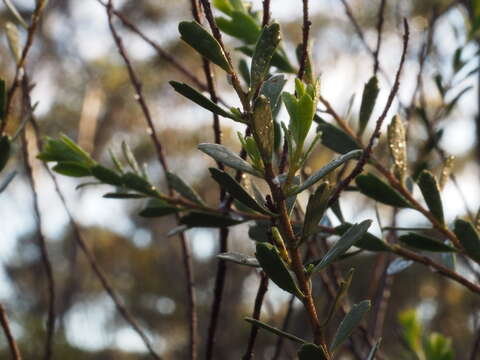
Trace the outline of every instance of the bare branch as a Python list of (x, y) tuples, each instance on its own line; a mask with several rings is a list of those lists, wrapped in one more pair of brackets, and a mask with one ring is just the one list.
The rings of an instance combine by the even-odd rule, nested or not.
[(303, 0), (303, 22), (302, 37), (303, 35), (302, 42), (302, 50), (300, 62), (300, 66), (297, 77), (302, 80), (304, 76), (308, 57), (309, 35), (310, 34), (311, 22), (309, 18), (309, 5), (308, 0)]
[(13, 360), (22, 360), (22, 359), (19, 348), (16, 342), (10, 329), (9, 323), (6, 311), (3, 305), (0, 304), (0, 323), (2, 327), (10, 349), (11, 355)]

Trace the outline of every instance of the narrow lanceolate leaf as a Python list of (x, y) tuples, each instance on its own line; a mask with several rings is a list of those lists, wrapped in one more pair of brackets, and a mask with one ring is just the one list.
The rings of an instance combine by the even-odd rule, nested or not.
[(0, 172), (4, 169), (7, 163), (10, 156), (11, 146), (11, 141), (10, 137), (6, 135), (2, 135), (1, 137), (0, 135)]
[(469, 222), (461, 219), (456, 219), (454, 226), (454, 231), (460, 242), (469, 256), (477, 261), (480, 261), (480, 238), (478, 233), (473, 225)]
[(314, 233), (328, 206), (328, 200), (330, 195), (331, 185), (327, 182), (323, 182), (325, 183), (320, 184), (314, 193), (310, 195), (306, 210), (304, 223), (302, 233), (302, 241), (306, 240), (310, 235)]
[(91, 172), (89, 168), (86, 166), (80, 163), (75, 162), (71, 162), (65, 161), (67, 162), (61, 162), (54, 166), (53, 169), (56, 172), (63, 175), (73, 177), (84, 177), (91, 176)]
[(454, 252), (457, 250), (450, 246), (439, 241), (426, 236), (414, 233), (408, 233), (408, 234), (400, 236), (399, 239), (401, 242), (413, 248), (421, 250), (436, 252)]
[(176, 213), (180, 210), (175, 207), (160, 199), (152, 199), (148, 201), (146, 206), (139, 214), (140, 216), (145, 217), (160, 217)]
[(12, 0), (3, 0), (4, 4), (7, 6), (10, 11), (21, 25), (26, 29), (28, 28), (28, 25), (23, 18), (14, 5), (11, 1)]
[(287, 81), (284, 75), (278, 74), (271, 77), (263, 83), (260, 92), (260, 94), (265, 96), (269, 99), (271, 108), (274, 115), (276, 114), (281, 104), (280, 100), (280, 96), (283, 89)]
[(379, 93), (378, 80), (375, 75), (365, 84), (362, 96), (362, 100), (360, 109), (359, 124), (359, 128), (358, 132), (361, 136), (365, 130), (372, 113)]
[[(390, 249), (389, 245), (379, 238), (367, 231), (355, 244), (356, 247), (366, 250), (376, 252), (385, 251), (389, 251)], [(354, 225), (346, 222), (341, 225), (335, 228), (335, 233), (341, 235), (346, 234), (344, 233)]]
[(349, 313), (345, 317), (340, 324), (339, 328), (338, 328), (333, 341), (330, 347), (330, 351), (333, 351), (346, 341), (349, 336), (354, 329), (359, 325), (363, 318), (365, 314), (370, 310), (371, 304), (369, 300), (366, 300), (354, 305)]
[(418, 184), (429, 209), (435, 217), (440, 223), (444, 224), (444, 214), (442, 202), (440, 194), (440, 190), (437, 182), (433, 174), (427, 170), (423, 170), (418, 179)]
[(191, 201), (200, 205), (204, 205), (203, 201), (196, 191), (186, 183), (177, 175), (167, 171), (167, 179), (170, 186), (182, 196)]
[(259, 204), (236, 180), (227, 173), (223, 171), (216, 168), (209, 168), (212, 177), (221, 187), (229, 193), (236, 199), (251, 209), (266, 214), (272, 214), (272, 213)]
[(306, 341), (282, 330), (269, 325), (265, 323), (255, 319), (248, 317), (247, 317), (243, 319), (250, 323), (270, 332), (278, 336), (281, 336), (286, 338), (292, 341), (296, 342), (300, 344), (304, 344), (307, 342)]
[(269, 278), (278, 286), (282, 289), (300, 298), (305, 297), (298, 287), (296, 282), (293, 276), (290, 272), (285, 262), (284, 262), (276, 248), (272, 244), (260, 242), (256, 246), (256, 256), (262, 268)]
[(316, 266), (313, 270), (314, 273), (321, 270), (336, 260), (340, 256), (342, 255), (361, 238), (362, 238), (367, 231), (370, 226), (372, 222), (371, 220), (366, 220), (358, 224), (353, 225), (333, 246)]
[(298, 352), (298, 359), (301, 360), (320, 360), (327, 359), (323, 351), (320, 347), (316, 345), (311, 343), (307, 343), (307, 344), (302, 345)]
[(169, 84), (173, 87), (175, 91), (197, 104), (202, 107), (216, 114), (227, 118), (236, 119), (231, 113), (225, 110), (206, 97), (195, 89), (186, 84), (174, 81), (170, 81)]
[(280, 27), (278, 23), (272, 23), (271, 25), (264, 27), (258, 40), (252, 57), (251, 74), (251, 89), (255, 92), (257, 88), (263, 81), (268, 73), (272, 57), (281, 39), (280, 36)]
[(230, 15), (231, 16), (230, 20), (224, 17), (216, 17), (216, 21), (218, 26), (221, 31), (236, 38), (243, 40), (246, 44), (255, 44), (258, 38), (261, 31), (261, 27), (253, 17), (249, 14), (247, 12), (234, 10)]
[(293, 191), (293, 195), (301, 192), (313, 185), (320, 180), (326, 176), (334, 170), (348, 161), (353, 159), (357, 159), (362, 155), (362, 150), (353, 150), (343, 155), (332, 161), (314, 173), (306, 179), (304, 183)]
[(226, 165), (234, 169), (254, 175), (259, 177), (263, 177), (261, 173), (253, 168), (250, 164), (241, 158), (235, 153), (224, 146), (219, 144), (202, 143), (198, 145), (198, 149), (206, 154), (210, 156), (217, 161)]
[(359, 175), (356, 179), (356, 183), (361, 193), (379, 202), (389, 205), (397, 207), (410, 207), (407, 201), (395, 190), (386, 183), (381, 180), (373, 174), (369, 174), (365, 175)]
[(148, 181), (136, 174), (131, 172), (127, 172), (122, 176), (122, 180), (125, 185), (126, 186), (131, 189), (145, 194), (154, 196), (158, 195), (157, 191), (154, 186), (151, 185)]
[(22, 50), (20, 41), (20, 37), (17, 26), (11, 22), (7, 22), (5, 26), (6, 27), (6, 31), (8, 42), (10, 49), (11, 52), (14, 58), (17, 63), (21, 60)]
[(379, 339), (375, 344), (370, 351), (366, 360), (374, 360), (375, 358), (375, 356), (379, 348), (381, 343), (381, 339)]
[(340, 129), (322, 120), (316, 116), (315, 121), (319, 123), (317, 130), (319, 132), (321, 132), (321, 143), (336, 153), (344, 154), (354, 150), (360, 148), (354, 139)]
[(245, 220), (236, 219), (226, 216), (196, 212), (191, 212), (180, 219), (180, 223), (189, 227), (205, 227), (216, 228), (227, 227), (239, 224), (244, 222)]
[(260, 265), (255, 257), (251, 257), (243, 254), (231, 252), (227, 252), (225, 253), (221, 253), (217, 255), (217, 258), (234, 263), (251, 267), (259, 267)]
[(404, 126), (399, 116), (395, 115), (392, 120), (392, 121), (388, 127), (388, 143), (391, 155), (394, 165), (394, 172), (397, 178), (403, 183), (407, 174), (407, 162), (406, 139), (406, 135)]
[(214, 63), (229, 73), (232, 71), (227, 60), (225, 53), (216, 39), (198, 23), (194, 21), (188, 22), (184, 21), (179, 24), (179, 30), (182, 40), (184, 41), (197, 51), (202, 56)]
[(93, 176), (102, 182), (106, 184), (114, 185), (115, 186), (119, 186), (123, 185), (122, 177), (112, 170), (107, 168), (100, 165), (96, 165), (91, 168), (91, 172)]
[(347, 274), (345, 278), (345, 280), (341, 280), (339, 286), (339, 290), (338, 288), (337, 294), (326, 318), (323, 324), (322, 323), (322, 327), (326, 326), (332, 318), (335, 313), (338, 309), (348, 291), (349, 288), (353, 277), (354, 269), (355, 268), (351, 268)]
[(137, 199), (146, 197), (144, 195), (133, 193), (120, 192), (116, 193), (107, 193), (103, 195), (104, 198), (113, 199)]
[(253, 134), (263, 159), (266, 164), (271, 162), (274, 139), (274, 124), (269, 99), (262, 95), (256, 99), (253, 111)]

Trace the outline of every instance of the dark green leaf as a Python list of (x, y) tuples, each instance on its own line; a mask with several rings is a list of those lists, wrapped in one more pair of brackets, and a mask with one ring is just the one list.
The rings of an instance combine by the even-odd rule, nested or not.
[(304, 296), (300, 289), (299, 289), (295, 280), (284, 261), (281, 257), (277, 249), (271, 244), (263, 242), (256, 243), (256, 256), (262, 268), (269, 278), (278, 286), (282, 289), (300, 298)]
[(296, 194), (305, 190), (326, 176), (331, 172), (348, 161), (352, 159), (358, 159), (361, 155), (363, 151), (361, 150), (354, 150), (349, 152), (330, 162), (307, 178), (303, 184), (297, 188), (294, 188), (293, 194)]
[(10, 137), (6, 135), (2, 135), (1, 137), (0, 135), (0, 172), (4, 169), (8, 161), (10, 156), (11, 146), (11, 141)]
[(241, 158), (236, 154), (224, 146), (219, 144), (202, 143), (198, 145), (198, 149), (206, 154), (210, 156), (217, 161), (237, 170), (261, 177), (261, 174), (256, 170), (247, 162)]
[(180, 219), (180, 223), (189, 227), (207, 227), (216, 228), (227, 227), (239, 224), (244, 222), (245, 220), (234, 219), (230, 217), (226, 216), (219, 215), (206, 213), (196, 212), (191, 212), (184, 216)]
[(341, 237), (331, 248), (318, 264), (317, 264), (313, 270), (314, 273), (321, 270), (330, 264), (343, 254), (361, 238), (362, 238), (367, 231), (370, 226), (372, 222), (371, 220), (366, 220), (358, 224), (354, 225), (344, 233)]
[(91, 172), (93, 176), (102, 182), (108, 184), (116, 186), (122, 186), (123, 184), (122, 178), (117, 173), (112, 170), (107, 168), (100, 165), (96, 165), (91, 168)]
[(179, 24), (179, 31), (183, 40), (198, 52), (202, 56), (216, 64), (229, 73), (232, 71), (230, 67), (224, 52), (217, 40), (197, 22), (193, 21), (190, 22), (184, 21)]
[(158, 195), (157, 191), (154, 186), (151, 185), (148, 181), (136, 174), (131, 172), (128, 172), (122, 176), (122, 180), (125, 185), (126, 186), (131, 189), (142, 193), (154, 196)]
[[(377, 252), (380, 251), (389, 251), (389, 247), (387, 243), (375, 236), (369, 232), (366, 232), (354, 245), (359, 248), (366, 250)], [(345, 223), (335, 228), (335, 233), (341, 235), (345, 234), (345, 232), (353, 226), (349, 223)]]
[(243, 40), (246, 44), (254, 44), (257, 40), (261, 31), (261, 28), (257, 22), (248, 13), (234, 10), (229, 15), (231, 16), (230, 20), (224, 17), (217, 17), (216, 20), (218, 26), (221, 31), (236, 38)]
[(200, 205), (204, 205), (204, 202), (194, 189), (192, 188), (186, 183), (177, 175), (167, 171), (167, 179), (170, 186), (181, 195), (187, 199), (191, 201)]
[(280, 95), (284, 86), (287, 81), (284, 75), (280, 74), (272, 76), (263, 83), (260, 92), (260, 94), (265, 96), (269, 99), (271, 108), (274, 115), (278, 112), (281, 103), (280, 99)]
[(423, 170), (418, 179), (418, 184), (428, 207), (437, 220), (443, 224), (444, 224), (444, 214), (442, 202), (440, 194), (439, 186), (433, 174), (427, 170)]
[(322, 120), (316, 116), (315, 121), (319, 123), (317, 130), (322, 133), (321, 141), (323, 145), (336, 152), (342, 154), (344, 154), (360, 148), (354, 139), (340, 129)]
[(320, 184), (314, 193), (310, 195), (306, 210), (304, 224), (302, 232), (302, 240), (304, 241), (313, 233), (314, 233), (319, 223), (328, 207), (328, 201), (330, 194), (331, 187), (328, 182), (323, 182), (325, 183)]
[(436, 252), (456, 252), (456, 249), (450, 246), (432, 238), (422, 235), (414, 233), (409, 233), (399, 237), (399, 240), (403, 243), (413, 248), (421, 250)]
[(160, 217), (176, 213), (180, 210), (179, 209), (169, 204), (165, 201), (160, 199), (152, 199), (148, 201), (146, 206), (139, 214), (140, 216), (145, 217)]
[(480, 237), (475, 228), (471, 223), (461, 219), (456, 219), (454, 226), (454, 231), (460, 242), (464, 248), (469, 257), (473, 258), (477, 261), (480, 261)]
[(373, 76), (365, 85), (362, 96), (362, 100), (360, 110), (359, 124), (359, 128), (358, 132), (360, 136), (364, 131), (367, 125), (373, 111), (377, 98), (379, 92), (378, 81), (376, 77), (377, 76)]
[(86, 166), (82, 164), (75, 162), (71, 162), (65, 161), (67, 162), (60, 162), (56, 165), (53, 168), (54, 171), (60, 174), (72, 177), (84, 177), (91, 176), (91, 172), (89, 168)]
[[(277, 50), (274, 54), (271, 60), (271, 66), (274, 66), (284, 73), (296, 73), (296, 72), (295, 68), (291, 65), (288, 59), (285, 54), (284, 54), (279, 50)], [(250, 47), (246, 46), (242, 46), (237, 48), (237, 50), (248, 56), (252, 57), (253, 55), (254, 50)]]
[(247, 63), (245, 59), (242, 58), (239, 62), (238, 66), (239, 70), (239, 73), (249, 88), (250, 84), (250, 71)]
[(257, 88), (264, 80), (269, 71), (271, 59), (280, 41), (280, 27), (278, 23), (272, 23), (272, 24), (264, 27), (256, 44), (252, 59), (251, 70), (251, 88), (254, 93)]
[(345, 317), (340, 324), (339, 328), (338, 328), (333, 341), (330, 347), (330, 350), (333, 351), (346, 341), (350, 335), (353, 330), (359, 325), (363, 318), (366, 312), (370, 311), (371, 304), (369, 300), (366, 300), (354, 305), (349, 313)]
[(306, 341), (295, 336), (295, 335), (291, 334), (260, 321), (249, 317), (245, 317), (244, 320), (254, 325), (264, 329), (278, 336), (281, 336), (298, 343), (302, 344), (306, 343)]
[(225, 253), (221, 253), (217, 255), (217, 258), (227, 261), (242, 265), (253, 267), (260, 267), (260, 265), (255, 257), (251, 257), (243, 254), (231, 252), (227, 252)]
[(299, 360), (320, 360), (327, 359), (322, 349), (316, 345), (315, 344), (307, 343), (308, 344), (303, 344), (298, 352), (298, 356)]
[(410, 207), (407, 201), (395, 190), (386, 183), (381, 180), (373, 174), (369, 174), (365, 175), (359, 175), (356, 179), (356, 183), (361, 193), (379, 202), (389, 205), (397, 207)]
[(260, 95), (255, 102), (253, 113), (253, 134), (263, 159), (266, 164), (271, 163), (272, 153), (274, 144), (274, 127), (272, 114), (269, 100), (264, 95)]
[(115, 199), (136, 199), (142, 198), (146, 197), (143, 195), (132, 193), (124, 193), (118, 192), (120, 193), (108, 193), (103, 195), (104, 198)]
[(225, 190), (229, 193), (236, 199), (241, 202), (248, 207), (259, 212), (266, 214), (272, 214), (272, 213), (259, 204), (257, 202), (236, 180), (227, 173), (223, 171), (216, 168), (209, 168), (210, 172), (213, 179)]
[[(69, 139), (65, 136), (58, 140), (47, 137), (46, 143), (42, 151), (37, 157), (41, 160), (47, 162), (75, 162), (93, 165), (93, 161), (91, 160), (90, 156), (81, 149)], [(64, 140), (68, 139), (68, 141)]]
[(236, 120), (236, 118), (230, 113), (222, 108), (193, 88), (186, 84), (174, 81), (170, 81), (169, 84), (173, 87), (175, 91), (202, 107), (218, 115)]

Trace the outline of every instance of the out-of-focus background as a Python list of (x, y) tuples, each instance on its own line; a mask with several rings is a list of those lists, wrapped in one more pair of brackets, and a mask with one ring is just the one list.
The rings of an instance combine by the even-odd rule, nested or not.
[[(108, 151), (119, 152), (123, 139), (129, 144), (161, 189), (166, 185), (125, 68), (109, 33), (105, 8), (95, 0), (49, 0), (26, 66), (35, 86), (32, 95), (43, 136), (69, 135), (101, 162), (110, 163)], [(452, 184), (448, 183), (443, 193), (448, 221), (465, 214), (467, 206), (474, 213), (480, 205), (479, 150), (475, 121), (478, 111), (477, 74), (467, 75), (476, 68), (479, 46), (469, 38), (469, 11), (455, 0), (389, 0), (386, 7), (381, 59), (379, 104), (385, 103), (401, 54), (403, 17), (410, 21), (411, 41), (400, 89), (400, 101), (409, 107), (417, 82), (420, 55), (435, 23), (429, 54), (423, 65), (424, 108), (431, 114), (467, 87), (472, 86), (434, 127), (434, 132), (441, 130), (440, 147), (457, 158), (455, 170), (465, 202)], [(147, 219), (137, 216), (143, 200), (115, 200), (102, 198), (108, 186), (91, 186), (74, 189), (81, 182), (57, 175), (70, 207), (86, 239), (125, 303), (152, 340), (156, 349), (166, 359), (186, 359), (188, 332), (183, 269), (178, 238), (165, 236), (175, 225), (173, 217)], [(55, 339), (56, 359), (147, 359), (144, 343), (120, 317), (79, 250), (75, 247), (67, 216), (46, 173), (36, 161), (33, 173), (41, 189), (39, 196), (44, 227), (57, 285), (59, 321)], [(18, 175), (0, 198), (0, 301), (8, 308), (13, 330), (26, 359), (37, 359), (42, 352), (46, 311), (46, 284), (36, 240), (32, 195), (26, 178), (19, 143), (15, 155), (2, 175), (17, 169)], [(207, 167), (213, 164), (195, 148), (199, 142), (213, 142), (211, 114), (174, 93), (167, 81), (190, 81), (157, 54), (154, 49), (116, 20), (115, 22), (139, 76), (172, 172), (182, 175), (210, 204), (218, 204), (218, 189), (209, 178)], [(380, 1), (352, 0), (348, 2), (365, 39), (360, 39), (340, 0), (311, 0), (311, 10), (314, 65), (322, 80), (322, 93), (339, 113), (356, 122), (363, 85), (372, 76), (373, 62), (365, 43), (373, 50), (376, 42), (376, 21)], [(427, 329), (442, 332), (453, 339), (457, 359), (466, 359), (480, 315), (480, 301), (462, 288), (435, 275), (426, 268), (415, 264), (395, 277), (383, 337), (383, 351), (393, 359), (405, 357), (397, 317), (402, 310), (415, 308)], [(177, 25), (180, 20), (191, 19), (190, 1), (116, 0), (114, 6), (198, 77), (203, 77), (199, 56), (179, 40)], [(216, 349), (216, 359), (239, 359), (245, 350), (250, 326), (242, 318), (251, 314), (259, 277), (256, 270), (228, 264), (228, 275)], [(195, 283), (198, 300), (200, 345), (205, 340), (216, 265), (218, 230), (196, 229), (186, 232), (193, 254)], [(271, 0), (272, 17), (281, 23), (285, 47), (295, 65), (294, 49), (301, 40), (301, 0)], [(372, 296), (371, 273), (376, 257), (366, 253), (354, 261), (357, 270), (350, 298), (355, 301)], [(290, 297), (271, 283), (261, 318), (280, 327)], [(342, 197), (343, 210), (349, 222), (376, 217), (372, 204), (360, 195)], [(15, 21), (4, 6), (0, 5), (1, 41), (0, 74), (10, 80), (14, 69), (3, 27), (7, 21)], [(229, 242), (231, 249), (253, 254), (253, 242), (247, 237), (248, 223), (232, 228)], [(408, 117), (412, 148), (424, 146), (428, 134), (415, 110)], [(256, 359), (270, 359), (276, 338), (261, 331), (256, 349)], [(299, 305), (295, 305), (290, 332), (306, 337), (310, 329)], [(238, 151), (237, 131), (243, 129), (222, 118), (223, 141)], [(422, 226), (426, 222), (419, 214), (403, 209), (398, 216), (402, 226)], [(218, 91), (230, 105), (238, 104), (223, 74), (217, 72)], [(333, 153), (319, 145), (309, 165), (314, 170), (330, 159)], [(33, 0), (14, 0), (19, 10), (27, 18), (34, 7)], [(437, 73), (451, 90), (443, 100), (434, 79)], [(457, 74), (454, 69), (455, 52), (461, 46), (461, 61), (470, 60)], [(391, 210), (378, 206), (383, 225), (390, 225)], [(232, 49), (240, 43), (224, 36), (236, 62), (241, 56)], [(286, 341), (283, 359), (294, 358), (295, 348)], [(432, 153), (427, 159), (431, 168), (440, 168), (441, 160)], [(7, 358), (6, 342), (0, 338), (0, 358)], [(319, 282), (317, 298), (320, 304), (326, 300)], [(13, 117), (8, 130), (13, 133), (18, 123)], [(413, 162), (420, 155), (412, 149), (409, 154)], [(255, 0), (252, 7), (261, 11), (261, 0)], [(381, 156), (385, 149), (382, 141), (376, 151)], [(392, 108), (397, 111), (401, 108), (397, 97)], [(341, 268), (351, 266), (353, 261), (345, 261)], [(381, 234), (377, 221), (373, 232)]]

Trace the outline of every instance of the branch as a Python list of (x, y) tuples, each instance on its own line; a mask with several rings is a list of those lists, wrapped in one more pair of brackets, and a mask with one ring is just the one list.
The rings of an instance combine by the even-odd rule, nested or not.
[(298, 74), (298, 78), (301, 80), (303, 79), (305, 72), (306, 65), (308, 57), (308, 47), (311, 22), (309, 18), (309, 7), (308, 0), (303, 0), (303, 30), (302, 37), (303, 35), (302, 44), (302, 53), (300, 61), (300, 66)]
[(377, 74), (379, 67), (379, 55), (381, 44), (382, 38), (382, 34), (384, 19), (384, 14), (386, 2), (386, 0), (381, 0), (377, 18), (378, 19), (377, 24), (377, 42), (375, 50), (373, 54), (374, 60), (374, 69), (373, 71), (375, 76)]
[(10, 328), (6, 311), (3, 305), (0, 304), (0, 323), (2, 327), (10, 349), (11, 355), (13, 360), (22, 360), (22, 359), (19, 348), (11, 332)]
[(262, 27), (264, 27), (268, 25), (270, 21), (270, 0), (263, 0), (263, 12)]

